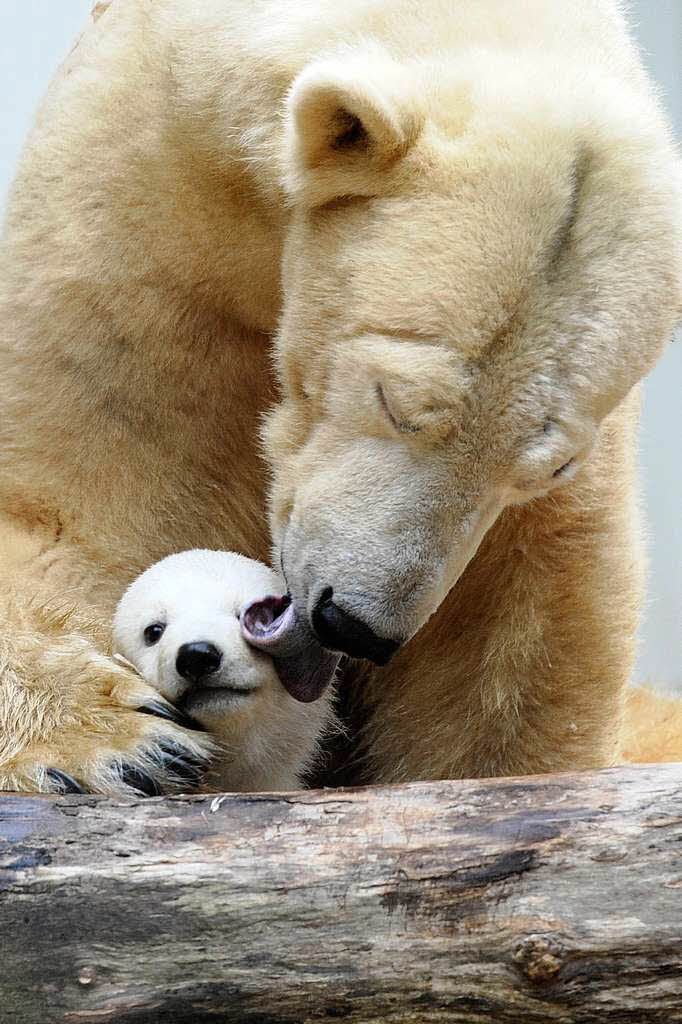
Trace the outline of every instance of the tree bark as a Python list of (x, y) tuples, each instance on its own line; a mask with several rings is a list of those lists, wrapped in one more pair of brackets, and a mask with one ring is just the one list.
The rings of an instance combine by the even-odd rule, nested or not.
[(682, 1021), (682, 764), (558, 776), (415, 784), (364, 789), (121, 801), (92, 797), (0, 797), (0, 1020), (13, 1024), (216, 1024), (303, 1024), (327, 1020), (366, 1024), (426, 1024), (430, 1022), (650, 1024)]

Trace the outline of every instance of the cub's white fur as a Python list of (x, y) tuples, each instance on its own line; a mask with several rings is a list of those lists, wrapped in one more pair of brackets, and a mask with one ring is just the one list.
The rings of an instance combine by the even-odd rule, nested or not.
[[(330, 691), (313, 704), (302, 704), (289, 695), (278, 680), (271, 658), (248, 645), (241, 635), (239, 617), (242, 607), (266, 594), (284, 594), (281, 579), (264, 564), (232, 552), (195, 549), (172, 555), (151, 566), (132, 583), (120, 601), (114, 617), (114, 650), (128, 660), (163, 697), (179, 706), (210, 731), (226, 749), (211, 783), (224, 789), (246, 791), (298, 788), (317, 751), (317, 740), (331, 720)], [(197, 684), (181, 676), (176, 664), (182, 644), (211, 643), (222, 655), (219, 668)], [(143, 631), (153, 623), (164, 627), (158, 642), (148, 644)]]

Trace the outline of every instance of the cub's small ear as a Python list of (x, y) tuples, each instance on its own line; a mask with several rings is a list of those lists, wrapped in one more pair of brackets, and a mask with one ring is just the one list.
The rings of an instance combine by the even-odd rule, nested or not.
[(371, 195), (381, 191), (381, 177), (413, 147), (422, 127), (423, 118), (415, 109), (413, 96), (419, 91), (410, 87), (408, 70), (389, 58), (371, 55), (364, 61), (357, 59), (320, 61), (305, 68), (294, 82), (287, 100), (285, 128), (285, 186), (290, 195), (312, 206), (322, 204), (340, 196)]

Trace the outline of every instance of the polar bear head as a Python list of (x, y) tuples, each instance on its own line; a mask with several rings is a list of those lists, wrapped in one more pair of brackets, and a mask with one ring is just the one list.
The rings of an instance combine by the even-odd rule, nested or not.
[[(263, 789), (290, 788), (296, 784), (315, 752), (318, 739), (332, 718), (327, 696), (312, 704), (293, 699), (280, 683), (273, 659), (245, 642), (240, 617), (243, 608), (266, 595), (276, 607), (284, 590), (279, 576), (263, 564), (228, 551), (192, 550), (172, 555), (151, 566), (132, 583), (120, 601), (114, 616), (113, 639), (114, 652), (129, 661), (158, 692), (216, 735), (226, 752), (219, 780), (228, 789)], [(330, 682), (335, 660), (317, 694)]]
[(565, 488), (588, 458), (604, 420), (652, 366), (673, 329), (680, 301), (680, 173), (655, 104), (640, 81), (560, 64), (529, 53), (522, 62), (495, 51), (458, 56), (449, 62), (402, 61), (376, 50), (317, 61), (303, 70), (290, 89), (287, 108), (284, 177), (293, 212), (284, 258), (284, 307), (276, 349), (282, 397), (265, 426), (266, 447), (273, 469), (272, 520), (276, 564), (281, 564), (292, 596), (288, 640), (298, 631), (302, 648), (315, 636), (323, 645), (381, 663), (418, 630), (443, 600), (504, 508)]

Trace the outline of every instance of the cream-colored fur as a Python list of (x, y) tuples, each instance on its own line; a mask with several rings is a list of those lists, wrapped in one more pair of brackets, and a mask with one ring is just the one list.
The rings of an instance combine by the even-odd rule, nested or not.
[[(247, 605), (266, 594), (279, 595), (285, 592), (280, 578), (265, 565), (231, 552), (194, 549), (168, 556), (145, 571), (129, 587), (118, 604), (114, 618), (113, 646), (167, 701), (179, 706), (216, 738), (221, 747), (207, 784), (230, 791), (285, 790), (298, 788), (306, 771), (312, 767), (322, 732), (331, 725), (330, 689), (315, 703), (301, 703), (288, 694), (277, 677), (273, 660), (246, 643), (240, 628), (240, 614)], [(204, 681), (193, 682), (178, 671), (178, 656), (183, 644), (210, 643), (220, 655), (220, 663)], [(155, 625), (160, 635), (145, 639), (145, 628)]]
[[(651, 367), (672, 330), (680, 298), (679, 173), (664, 123), (615, 2), (588, 0), (567, 4), (382, 0), (376, 3), (115, 0), (105, 4), (56, 79), (40, 111), (11, 196), (0, 257), (0, 555), (8, 591), (2, 640), (0, 717), (4, 744), (0, 784), (44, 789), (47, 766), (64, 771), (93, 789), (115, 788), (119, 760), (150, 759), (160, 731), (196, 748), (202, 738), (134, 709), (155, 693), (108, 658), (105, 629), (121, 591), (145, 566), (181, 547), (231, 547), (260, 560), (267, 554), (266, 478), (256, 442), (261, 414), (282, 391), (266, 431), (274, 541), (302, 620), (323, 586), (382, 636), (410, 641), (387, 668), (358, 671), (348, 699), (363, 720), (367, 777), (388, 780), (601, 766), (617, 756), (616, 720), (631, 665), (641, 577), (633, 463), (638, 381)], [(277, 330), (276, 382), (270, 371), (271, 339)]]
[(682, 701), (677, 697), (655, 691), (649, 687), (632, 687), (627, 691), (624, 710), (625, 732), (622, 753), (624, 761), (649, 763), (682, 761)]

